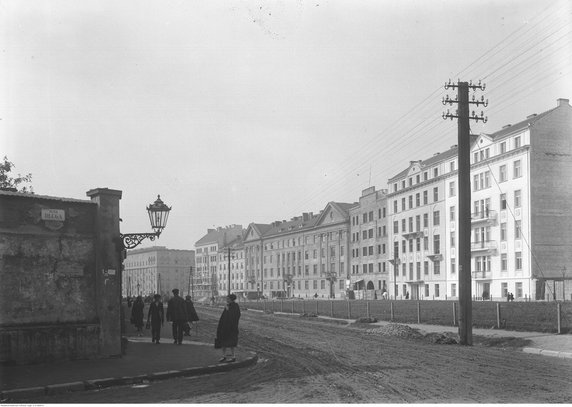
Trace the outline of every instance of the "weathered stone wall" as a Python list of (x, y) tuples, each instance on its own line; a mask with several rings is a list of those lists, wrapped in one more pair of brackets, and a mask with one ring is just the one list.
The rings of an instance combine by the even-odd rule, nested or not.
[(93, 357), (99, 353), (100, 328), (96, 300), (96, 241), (95, 220), (97, 205), (89, 201), (74, 200), (0, 191), (0, 361), (17, 363)]

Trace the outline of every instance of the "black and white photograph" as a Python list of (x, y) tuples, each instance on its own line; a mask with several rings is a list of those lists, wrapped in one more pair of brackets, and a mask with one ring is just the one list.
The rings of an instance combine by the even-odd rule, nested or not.
[(261, 404), (572, 404), (572, 2), (563, 0), (0, 0), (0, 405)]

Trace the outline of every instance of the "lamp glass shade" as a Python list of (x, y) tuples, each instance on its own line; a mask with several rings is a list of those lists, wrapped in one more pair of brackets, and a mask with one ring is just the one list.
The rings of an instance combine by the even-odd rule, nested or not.
[(157, 200), (152, 204), (147, 207), (147, 210), (149, 215), (151, 226), (158, 236), (166, 226), (169, 214), (171, 208), (164, 204), (164, 202), (160, 198), (159, 194)]

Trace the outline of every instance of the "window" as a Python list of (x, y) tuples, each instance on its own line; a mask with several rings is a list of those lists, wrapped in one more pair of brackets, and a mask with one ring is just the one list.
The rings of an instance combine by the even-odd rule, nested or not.
[(454, 172), (455, 170), (455, 161), (451, 161), (453, 162), (450, 162), (450, 172)]
[(424, 172), (423, 177), (424, 181), (427, 181), (428, 179), (428, 172)]
[(456, 264), (455, 259), (451, 259), (451, 274), (455, 274), (456, 272)]
[(416, 207), (419, 207), (421, 203), (420, 198), (420, 193), (416, 193), (415, 198)]
[(522, 252), (516, 252), (515, 255), (515, 269), (518, 270), (522, 270)]
[(455, 206), (451, 206), (453, 207), (450, 207), (450, 221), (454, 222), (456, 219), (456, 211)]
[(399, 232), (399, 223), (398, 221), (394, 221), (393, 226), (393, 232), (394, 234), (398, 234)]
[(406, 200), (404, 196), (402, 199), (402, 210), (406, 210)]
[(500, 204), (501, 210), (506, 210), (507, 208), (506, 197), (506, 193), (505, 195), (504, 193), (500, 195)]
[(413, 195), (409, 195), (408, 199), (409, 203), (409, 209), (412, 209), (413, 207)]
[(428, 261), (424, 261), (424, 275), (428, 275), (429, 273), (429, 263)]
[(406, 251), (407, 247), (407, 242), (408, 241), (404, 240), (402, 242), (402, 252), (405, 253), (406, 253), (407, 249)]
[(440, 293), (439, 286), (439, 284), (435, 284), (435, 297), (439, 297)]
[(503, 182), (507, 181), (507, 170), (506, 165), (501, 165), (499, 168), (499, 182)]
[(434, 177), (438, 177), (439, 173), (438, 168), (434, 168), (433, 171), (433, 175)]
[(419, 184), (420, 182), (420, 176), (418, 173), (416, 176), (416, 184)]
[(413, 252), (413, 239), (410, 239), (409, 242), (409, 251), (410, 253)]
[(435, 226), (440, 225), (440, 211), (434, 211), (433, 214), (433, 225)]
[(455, 186), (455, 181), (451, 181), (449, 184), (449, 197), (454, 197), (456, 195)]
[(516, 220), (515, 223), (515, 239), (521, 239), (522, 236), (521, 231), (521, 220)]
[(507, 254), (501, 254), (501, 271), (506, 272), (508, 268), (507, 267)]
[(502, 154), (506, 152), (506, 142), (502, 142), (500, 145), (500, 153)]
[(421, 240), (418, 236), (418, 238), (416, 238), (416, 250), (419, 252), (421, 249)]
[(440, 252), (440, 235), (434, 235), (434, 252), (435, 254), (439, 254)]
[(507, 224), (505, 223), (501, 223), (500, 226), (500, 240), (502, 241), (506, 241), (507, 239)]
[(410, 176), (408, 179), (408, 186), (412, 186), (413, 182), (412, 178)]
[(434, 202), (437, 202), (439, 200), (439, 196), (438, 187), (435, 187), (433, 190), (433, 196)]
[(423, 216), (423, 227), (427, 228), (428, 226), (428, 215), (429, 217), (428, 213), (425, 213)]
[(514, 207), (517, 208), (521, 207), (521, 190), (518, 190), (514, 191)]
[(429, 297), (429, 284), (425, 284), (425, 296), (426, 298)]
[(516, 160), (513, 164), (513, 178), (519, 178), (522, 176), (521, 169), (521, 162), (520, 160)]
[(407, 265), (408, 264), (404, 263), (402, 265), (402, 276), (404, 276), (405, 278), (407, 270)]
[(413, 217), (409, 217), (408, 220), (409, 228), (409, 232), (413, 232)]
[(434, 264), (434, 275), (439, 275), (440, 273), (440, 268), (441, 264), (440, 261), (436, 261)]
[(421, 227), (421, 219), (420, 215), (416, 215), (416, 219), (415, 217), (416, 223), (416, 231), (420, 231)]
[(395, 193), (398, 189), (397, 183), (394, 183), (394, 191)]
[(426, 190), (424, 191), (423, 192), (423, 204), (426, 205), (428, 204), (428, 191)]
[(394, 213), (397, 213), (398, 211), (398, 204), (397, 200), (394, 200), (393, 203), (394, 208), (393, 209)]
[(514, 148), (516, 149), (521, 147), (521, 138), (522, 137), (519, 136), (515, 137), (514, 142)]
[(457, 294), (456, 285), (454, 282), (452, 285), (451, 283), (451, 295), (452, 297), (456, 297)]
[(450, 234), (450, 245), (451, 247), (455, 247), (456, 237), (455, 231), (451, 231)]
[(404, 219), (406, 218), (402, 219), (402, 232), (405, 233), (407, 229), (406, 226), (406, 219)]

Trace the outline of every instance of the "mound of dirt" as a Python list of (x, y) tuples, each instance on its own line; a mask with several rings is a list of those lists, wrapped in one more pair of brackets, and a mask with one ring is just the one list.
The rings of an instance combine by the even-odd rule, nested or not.
[(376, 328), (366, 330), (366, 333), (376, 335), (380, 335), (397, 337), (409, 339), (418, 339), (423, 337), (423, 336), (418, 329), (414, 329), (407, 325), (392, 323)]

